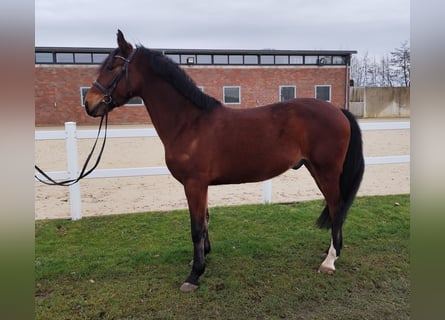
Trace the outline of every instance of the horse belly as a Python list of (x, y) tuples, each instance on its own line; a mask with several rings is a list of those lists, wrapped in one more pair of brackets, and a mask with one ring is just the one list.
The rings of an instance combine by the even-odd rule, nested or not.
[(266, 180), (281, 174), (291, 168), (299, 159), (299, 153), (288, 150), (271, 150), (256, 150), (256, 152), (247, 152), (246, 148), (227, 153), (220, 157), (220, 164), (216, 166), (213, 174), (213, 178), (210, 184), (233, 184), (251, 182), (256, 182)]

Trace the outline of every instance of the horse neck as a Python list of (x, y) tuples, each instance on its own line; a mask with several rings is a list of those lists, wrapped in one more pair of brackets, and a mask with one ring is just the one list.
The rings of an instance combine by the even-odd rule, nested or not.
[(169, 83), (155, 75), (150, 74), (144, 79), (142, 92), (140, 95), (144, 101), (153, 124), (166, 148), (169, 143), (173, 142), (185, 126), (193, 122), (202, 112), (197, 108), (188, 100), (184, 97)]

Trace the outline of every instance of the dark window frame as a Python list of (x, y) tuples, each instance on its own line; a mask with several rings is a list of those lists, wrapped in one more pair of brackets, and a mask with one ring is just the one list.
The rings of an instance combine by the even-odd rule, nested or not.
[[(332, 86), (330, 85), (315, 85), (315, 98), (318, 99), (326, 101), (331, 102), (332, 98)], [(328, 89), (328, 99), (326, 99), (326, 93), (318, 90), (321, 89)]]
[[(280, 85), (279, 88), (279, 100), (280, 102), (288, 100), (295, 99), (297, 96), (297, 89), (296, 85)], [(285, 94), (283, 94), (283, 89), (288, 89), (291, 88), (293, 89), (294, 96), (289, 98), (284, 99)]]
[[(224, 104), (237, 105), (241, 104), (241, 86), (223, 86), (223, 102)], [(239, 96), (234, 98), (238, 100), (236, 101), (228, 101), (227, 97), (231, 99), (234, 97), (228, 97), (227, 92), (226, 94), (226, 89), (237, 89), (238, 91), (237, 95)]]

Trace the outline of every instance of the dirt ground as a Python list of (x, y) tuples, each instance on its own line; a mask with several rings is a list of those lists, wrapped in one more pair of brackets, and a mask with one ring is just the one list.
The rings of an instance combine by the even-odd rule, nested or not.
[[(188, 207), (182, 187), (172, 176), (144, 176), (140, 177), (96, 179), (85, 179), (80, 182), (82, 202), (82, 216), (94, 216), (114, 214), (180, 209)], [(165, 166), (163, 146), (158, 138), (114, 138), (108, 140), (99, 168), (115, 168), (138, 167)], [(399, 164), (367, 165), (359, 195), (380, 195), (410, 193), (410, 163)], [(272, 180), (272, 203), (292, 202), (323, 198), (308, 171), (303, 167), (298, 170), (290, 170)], [(403, 130), (375, 131), (363, 131), (363, 137), (365, 157), (375, 156), (406, 155), (410, 154), (410, 138), (409, 129)], [(35, 181), (35, 219), (70, 218), (69, 197), (68, 187), (47, 186)], [(210, 207), (254, 203), (262, 203), (263, 183), (251, 183), (238, 185), (210, 186), (208, 199)], [(67, 168), (65, 142), (61, 140), (35, 141), (35, 163), (46, 171), (63, 171)], [(83, 165), (85, 159), (91, 148), (93, 140), (78, 140), (79, 156), (79, 166)], [(372, 119), (359, 122), (406, 121), (410, 119)], [(38, 128), (35, 130), (64, 130), (60, 127), (56, 128)], [(120, 126), (116, 128), (126, 128), (135, 126)]]

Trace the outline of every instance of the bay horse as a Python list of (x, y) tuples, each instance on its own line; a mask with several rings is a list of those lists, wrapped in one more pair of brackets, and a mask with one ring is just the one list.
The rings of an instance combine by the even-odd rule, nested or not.
[(201, 91), (183, 69), (159, 51), (147, 49), (141, 45), (134, 47), (126, 41), (122, 32), (118, 29), (117, 38), (118, 46), (105, 60), (99, 69), (99, 76), (85, 97), (85, 108), (88, 115), (94, 117), (103, 116), (116, 107), (124, 105), (129, 99), (138, 96), (142, 98), (156, 130), (164, 146), (166, 164), (172, 175), (183, 185), (188, 204), (191, 223), (191, 235), (194, 249), (191, 273), (181, 287), (181, 291), (188, 292), (196, 290), (199, 285), (198, 279), (205, 271), (205, 257), (211, 250), (208, 232), (209, 214), (207, 199), (209, 185), (232, 184), (262, 181), (276, 176), (291, 168), (297, 169), (303, 165), (308, 169), (326, 200), (326, 205), (317, 221), (319, 228), (331, 228), (331, 240), (326, 257), (319, 268), (319, 272), (334, 273), (335, 269), (334, 263), (340, 254), (342, 246), (342, 226), (360, 185), (364, 171), (361, 131), (352, 114), (327, 102), (311, 98), (301, 98), (254, 108), (238, 109), (226, 107), (219, 101)]

